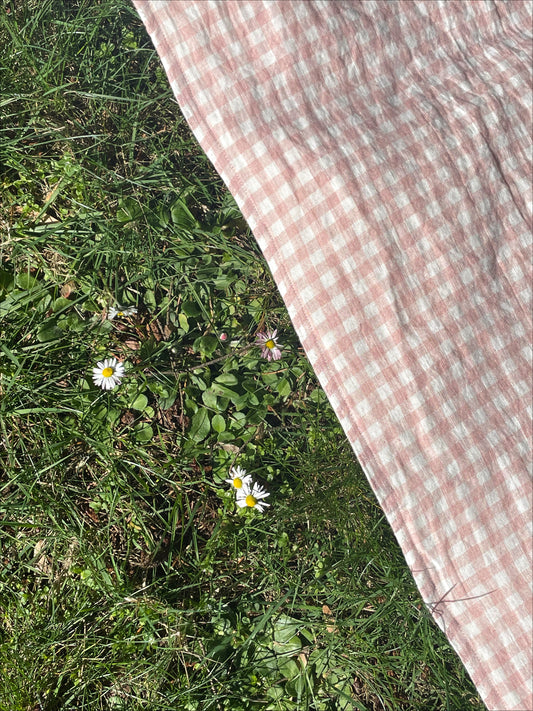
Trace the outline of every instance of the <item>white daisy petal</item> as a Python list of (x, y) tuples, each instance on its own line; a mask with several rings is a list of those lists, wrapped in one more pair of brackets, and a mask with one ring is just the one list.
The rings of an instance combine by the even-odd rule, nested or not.
[(96, 367), (93, 368), (92, 373), (93, 382), (98, 386), (105, 390), (110, 390), (117, 386), (122, 378), (125, 374), (124, 365), (115, 358), (106, 358), (103, 362), (98, 362)]
[(277, 328), (273, 331), (261, 332), (256, 335), (256, 345), (261, 346), (261, 356), (269, 361), (281, 359), (282, 355), (281, 350), (282, 344), (277, 339)]
[(261, 500), (271, 495), (262, 486), (254, 482), (251, 486), (247, 485), (238, 490), (236, 494), (236, 505), (242, 508), (247, 507), (254, 508), (262, 513), (265, 508), (271, 505)]
[(116, 317), (127, 317), (133, 315), (137, 313), (137, 308), (132, 306), (128, 307), (123, 307), (118, 304), (115, 306), (111, 306), (108, 311), (108, 320), (112, 320)]
[(238, 491), (252, 484), (252, 479), (251, 475), (247, 474), (245, 470), (239, 466), (237, 466), (230, 469), (230, 478), (224, 481), (230, 484)]

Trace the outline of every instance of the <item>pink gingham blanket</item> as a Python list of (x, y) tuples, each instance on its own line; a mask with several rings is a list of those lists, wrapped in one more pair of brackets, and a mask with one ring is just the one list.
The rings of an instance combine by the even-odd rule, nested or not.
[(532, 710), (531, 677), (531, 344), (531, 2), (475, 0), (250, 1), (134, 0), (160, 56), (180, 106), (195, 135), (234, 196), (263, 251), (309, 359), (390, 522), (423, 597), (463, 661), (489, 709)]

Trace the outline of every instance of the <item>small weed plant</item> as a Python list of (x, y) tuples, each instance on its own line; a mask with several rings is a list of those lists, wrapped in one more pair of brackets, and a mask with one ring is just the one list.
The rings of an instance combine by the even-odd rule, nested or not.
[(248, 711), (483, 710), (467, 674), (419, 598), (400, 551), (299, 344), (264, 261), (234, 201), (196, 143), (179, 112), (154, 49), (132, 6), (125, 0), (5, 0), (0, 11), (0, 234), (0, 708), (4, 711)]

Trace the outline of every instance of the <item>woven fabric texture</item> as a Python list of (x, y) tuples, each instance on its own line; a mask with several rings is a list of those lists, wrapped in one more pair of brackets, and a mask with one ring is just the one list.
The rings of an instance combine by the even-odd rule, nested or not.
[(201, 145), (234, 196), (263, 251), (304, 348), (393, 529), (423, 597), (463, 661), (489, 709), (532, 710), (531, 685), (531, 230), (531, 2), (478, 0), (350, 0), (134, 1), (160, 56), (181, 109)]

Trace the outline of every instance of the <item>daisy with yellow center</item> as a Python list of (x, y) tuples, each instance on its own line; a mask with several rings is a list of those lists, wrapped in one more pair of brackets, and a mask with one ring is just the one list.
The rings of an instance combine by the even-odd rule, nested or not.
[(236, 496), (236, 502), (238, 506), (242, 508), (247, 507), (256, 509), (262, 513), (265, 508), (271, 505), (261, 500), (271, 495), (266, 490), (257, 483), (253, 483), (251, 486), (245, 486), (238, 490)]
[(92, 377), (95, 384), (105, 390), (110, 390), (117, 386), (125, 373), (124, 369), (124, 365), (115, 358), (108, 358), (101, 362), (98, 362), (96, 367), (94, 367)]
[(132, 306), (128, 307), (123, 307), (117, 304), (117, 306), (110, 307), (108, 313), (108, 320), (112, 320), (116, 317), (127, 317), (133, 315), (137, 313), (137, 308)]
[(252, 484), (252, 479), (251, 475), (247, 474), (246, 471), (239, 466), (237, 466), (230, 469), (230, 474), (231, 478), (224, 480), (231, 485), (237, 492), (248, 486)]
[(277, 329), (273, 330), (275, 331), (259, 332), (256, 336), (256, 344), (262, 348), (261, 354), (263, 358), (267, 359), (268, 361), (281, 359), (282, 356), (281, 351), (282, 344), (277, 339)]

